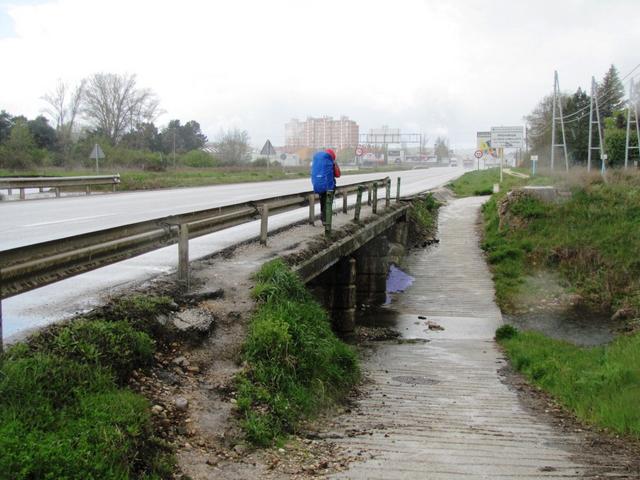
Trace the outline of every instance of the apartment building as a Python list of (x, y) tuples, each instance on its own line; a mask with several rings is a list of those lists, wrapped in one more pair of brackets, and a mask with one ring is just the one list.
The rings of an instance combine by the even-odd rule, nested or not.
[(335, 149), (354, 148), (359, 144), (359, 127), (357, 123), (345, 116), (343, 116), (336, 120), (328, 116), (321, 117), (308, 117), (305, 122), (294, 118), (289, 122), (285, 124), (285, 148), (289, 151), (294, 151), (298, 149), (307, 147), (315, 149), (326, 148), (330, 147)]

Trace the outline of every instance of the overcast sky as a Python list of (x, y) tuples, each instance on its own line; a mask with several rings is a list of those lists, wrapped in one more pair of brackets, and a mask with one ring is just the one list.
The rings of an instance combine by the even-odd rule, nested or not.
[(543, 95), (552, 92), (554, 68), (559, 70), (561, 89), (569, 91), (588, 86), (592, 75), (599, 79), (613, 62), (623, 76), (640, 62), (640, 0), (477, 0), (316, 1), (296, 0), (247, 1), (149, 0), (0, 0), (0, 109), (34, 118), (45, 108), (40, 96), (54, 88), (58, 78), (72, 84), (95, 72), (136, 73), (139, 87), (149, 87), (159, 95), (164, 112), (156, 124), (166, 124), (170, 118), (199, 121), (204, 132), (212, 139), (221, 128), (237, 127), (248, 130), (254, 144), (261, 145), (269, 137), (276, 146), (284, 142), (284, 123), (293, 117), (346, 115), (357, 121), (363, 131), (385, 124), (408, 132), (426, 132), (431, 144), (437, 135), (447, 135), (453, 147), (473, 147), (476, 131), (499, 125), (519, 125)]

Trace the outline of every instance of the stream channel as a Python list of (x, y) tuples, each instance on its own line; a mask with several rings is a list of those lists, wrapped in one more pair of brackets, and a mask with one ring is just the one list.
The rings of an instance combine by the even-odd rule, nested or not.
[[(397, 330), (402, 338), (424, 338), (424, 323), (417, 320), (424, 320), (419, 315), (421, 291), (427, 287), (422, 284), (418, 269), (428, 267), (428, 258), (439, 246), (435, 244), (425, 249), (413, 249), (406, 254), (399, 266), (391, 265), (387, 280), (387, 300), (384, 305), (371, 306), (357, 311), (357, 324), (372, 327), (384, 327)], [(537, 331), (547, 336), (582, 346), (591, 346), (605, 344), (614, 339), (616, 330), (620, 325), (613, 322), (605, 315), (592, 312), (581, 308), (572, 307), (567, 309), (543, 310), (513, 315), (503, 314), (503, 322), (513, 325), (522, 330)]]

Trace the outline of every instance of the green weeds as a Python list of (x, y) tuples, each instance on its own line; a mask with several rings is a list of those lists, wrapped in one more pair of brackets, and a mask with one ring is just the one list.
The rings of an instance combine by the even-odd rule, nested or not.
[(433, 232), (436, 228), (438, 210), (441, 205), (430, 192), (424, 197), (413, 201), (409, 213), (410, 218), (415, 227), (423, 232)]
[(560, 203), (545, 203), (529, 197), (519, 198), (509, 204), (508, 211), (509, 216), (500, 227), (498, 215), (498, 202), (503, 195), (495, 195), (483, 208), (485, 223), (485, 237), (483, 245), (493, 269), (498, 301), (501, 307), (509, 308), (526, 272), (534, 268), (544, 267), (558, 270), (583, 298), (586, 303), (599, 310), (613, 310), (624, 307), (634, 309), (634, 316), (640, 316), (640, 231), (640, 188), (627, 182), (615, 183), (613, 176), (608, 183), (598, 182), (580, 186), (574, 185), (572, 198)]
[(496, 332), (496, 338), (503, 347), (515, 368), (520, 371), (532, 382), (550, 393), (562, 404), (575, 412), (578, 417), (585, 421), (640, 440), (640, 411), (637, 406), (640, 395), (640, 335), (622, 336), (609, 345), (589, 348), (579, 347), (532, 332), (519, 332), (512, 327), (504, 326)]
[(326, 313), (307, 291), (299, 278), (288, 269), (281, 260), (265, 264), (256, 276), (257, 283), (253, 293), (260, 305), (253, 316), (243, 355), (248, 367), (237, 379), (237, 397), (239, 410), (243, 418), (242, 423), (248, 440), (258, 445), (268, 445), (284, 434), (294, 432), (301, 421), (344, 395), (359, 378), (359, 369), (356, 356), (353, 350), (338, 339), (331, 330), (330, 321)]
[[(148, 334), (135, 328), (135, 322), (114, 315), (110, 320), (84, 319), (52, 327), (32, 337), (28, 342), (12, 346), (0, 359), (0, 479), (62, 478), (67, 479), (152, 479), (169, 478), (173, 469), (172, 457), (153, 435), (148, 400), (122, 387), (133, 369), (150, 365), (156, 344)], [(134, 318), (130, 311), (126, 318)]]

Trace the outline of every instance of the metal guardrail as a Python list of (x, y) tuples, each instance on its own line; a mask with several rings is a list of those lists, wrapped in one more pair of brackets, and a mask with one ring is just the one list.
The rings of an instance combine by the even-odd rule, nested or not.
[(60, 188), (71, 187), (84, 186), (86, 194), (89, 195), (91, 191), (91, 186), (98, 185), (112, 185), (112, 189), (115, 193), (117, 185), (120, 183), (120, 174), (113, 175), (89, 176), (59, 177), (0, 177), (0, 189), (6, 189), (11, 196), (13, 188), (20, 190), (20, 199), (26, 199), (25, 189), (30, 188), (38, 188), (42, 191), (43, 188), (55, 188), (56, 197), (60, 197)]
[[(188, 261), (188, 240), (261, 218), (260, 241), (265, 245), (267, 241), (268, 216), (303, 207), (309, 206), (309, 222), (313, 223), (315, 219), (315, 204), (318, 197), (311, 191), (274, 197), (149, 220), (16, 248), (0, 251), (0, 300), (67, 278), (177, 243), (179, 247), (178, 278), (188, 285), (189, 280)], [(378, 185), (386, 187), (388, 201), (391, 184), (389, 177), (338, 187), (335, 193), (343, 197), (343, 211), (347, 211), (347, 195), (365, 188), (375, 197)]]

